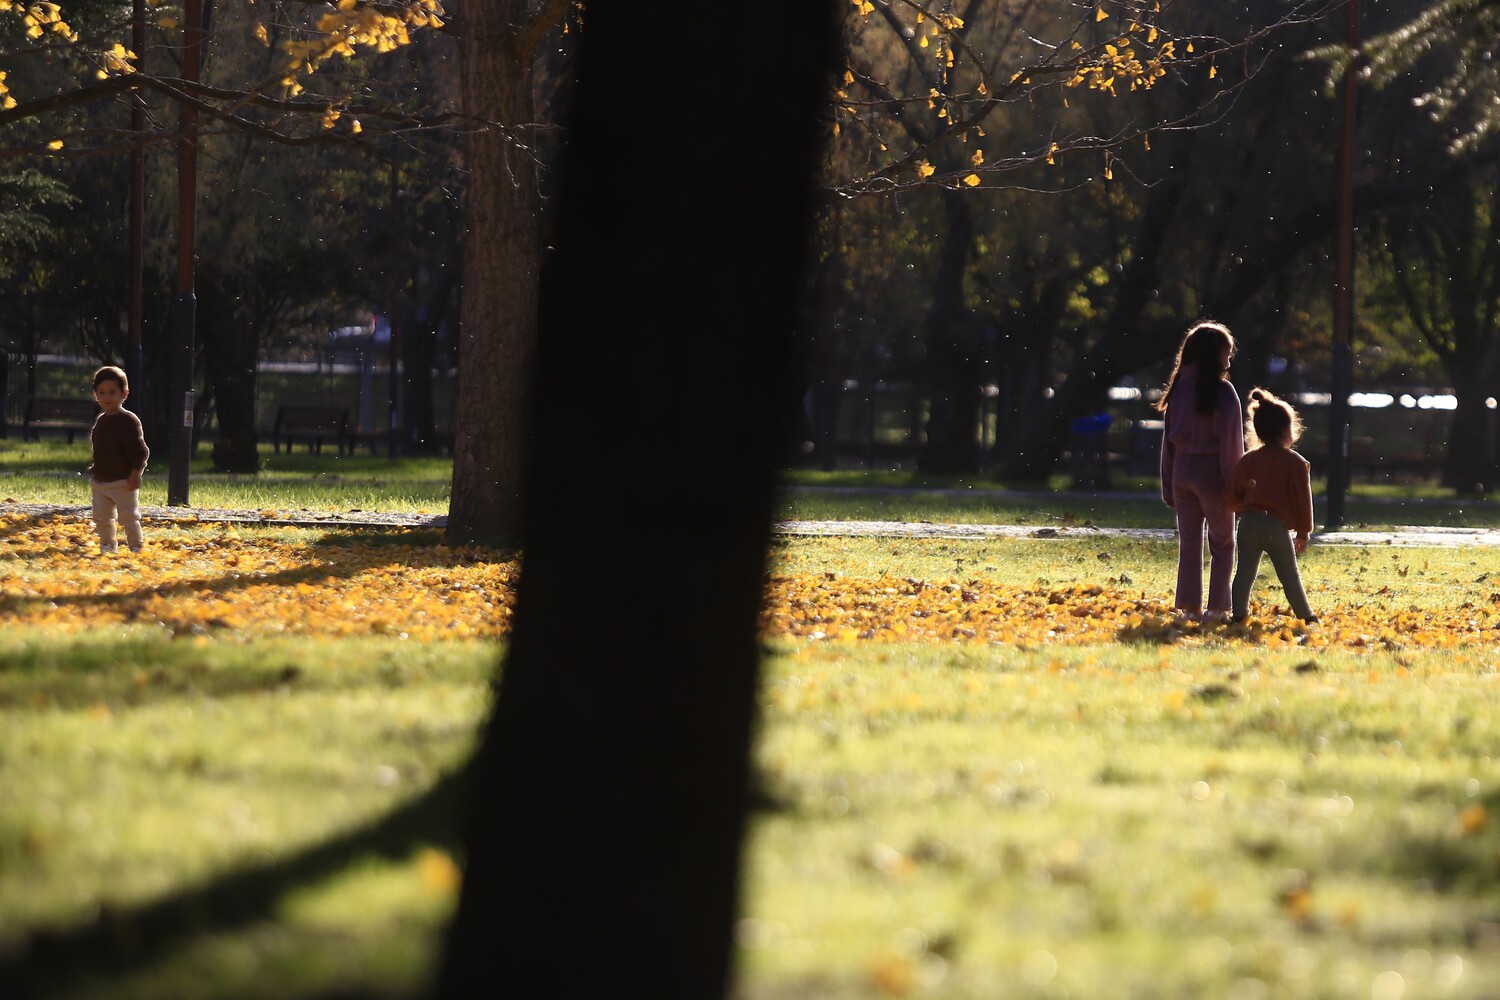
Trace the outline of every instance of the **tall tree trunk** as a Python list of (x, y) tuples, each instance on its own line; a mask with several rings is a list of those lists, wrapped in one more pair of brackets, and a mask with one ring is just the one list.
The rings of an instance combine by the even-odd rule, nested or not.
[(433, 372), (436, 356), (437, 337), (447, 313), (447, 304), (452, 291), (451, 268), (445, 268), (430, 282), (426, 296), (427, 303), (419, 316), (413, 311), (402, 348), (405, 377), (403, 451), (410, 454), (430, 454), (436, 451), (436, 441)]
[(210, 278), (199, 282), (200, 293), (198, 301), (204, 374), (213, 397), (218, 431), (211, 453), (214, 471), (252, 474), (260, 471), (255, 406), (258, 341), (228, 294)]
[(1060, 329), (1071, 282), (1059, 281), (1043, 287), (1034, 304), (1002, 320), (998, 333), (999, 390), (993, 463), (1006, 478), (1039, 479), (1050, 473), (1057, 459), (1051, 448), (1041, 446), (1047, 439), (1045, 432), (1050, 416), (1045, 407), (1044, 391), (1051, 387), (1051, 373), (1056, 331)]
[(1479, 363), (1465, 366), (1450, 366), (1448, 374), (1453, 383), (1457, 404), (1452, 420), (1441, 476), (1441, 484), (1463, 494), (1483, 494), (1500, 486), (1497, 464), (1494, 418), (1486, 403), (1487, 397), (1495, 393), (1495, 364)]
[[(784, 390), (804, 253), (819, 104), (827, 83), (829, 2), (774, 0), (758, 12), (795, 29), (768, 46), (733, 5), (707, 5), (673, 24), (673, 59), (645, 58), (660, 44), (660, 25), (628, 4), (592, 6), (581, 38), (575, 117), (560, 181), (557, 251), (545, 275), (536, 405), (542, 427), (526, 480), (525, 566), (497, 704), (476, 755), (464, 884), (440, 979), (440, 996), (708, 998), (723, 995), (727, 978), (747, 791), (748, 750), (758, 666), (758, 630), (775, 465), (785, 444)], [(734, 122), (735, 128), (704, 128), (686, 143), (660, 137), (655, 118), (665, 97), (684, 122)], [(630, 584), (602, 601), (587, 598), (590, 582), (605, 572), (628, 574)], [(745, 144), (744, 135), (773, 135), (776, 142)]]
[(521, 30), (531, 23), (528, 0), (476, 0), (463, 4), (459, 50), (462, 97), (466, 112), (491, 124), (469, 135), (464, 157), (468, 178), (464, 193), (464, 271), (458, 353), (459, 373), (455, 411), (454, 470), (447, 534), (451, 542), (491, 541), (515, 537), (520, 529), (522, 471), (528, 436), (529, 395), (537, 341), (537, 318), (541, 244), (540, 198), (530, 125), (534, 123), (534, 56), (530, 36)]
[(943, 191), (947, 232), (936, 278), (933, 303), (926, 340), (928, 351), (930, 412), (926, 430), (926, 440), (917, 464), (921, 471), (942, 474), (977, 473), (979, 466), (978, 428), (980, 367), (982, 361), (973, 318), (964, 303), (964, 285), (974, 234), (971, 197), (961, 192)]

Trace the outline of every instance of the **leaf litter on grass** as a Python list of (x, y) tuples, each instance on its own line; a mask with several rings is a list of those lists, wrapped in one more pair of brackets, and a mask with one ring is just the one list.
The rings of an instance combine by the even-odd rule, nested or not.
[[(1475, 763), (1493, 744), (1491, 672), (1500, 603), (1468, 572), (1464, 587), (1433, 587), (1418, 611), (1377, 596), (1380, 580), (1333, 603), (1313, 628), (1263, 605), (1245, 625), (1205, 627), (1175, 619), (1161, 586), (1120, 583), (1124, 563), (1138, 579), (1160, 579), (1120, 553), (1106, 563), (1091, 549), (1077, 571), (1116, 579), (1025, 583), (970, 579), (951, 550), (930, 572), (893, 557), (897, 573), (774, 573), (766, 579), (763, 635), (785, 651), (768, 664), (760, 763), (778, 810), (761, 814), (753, 863), (773, 892), (752, 897), (762, 934), (747, 996), (821, 995), (829, 972), (854, 995), (1039, 995), (1048, 984), (1098, 996), (1126, 975), (1168, 997), (1224, 995), (1241, 980), (1286, 997), (1341, 995), (1334, 974), (1244, 965), (1217, 972), (1222, 950), (1267, 936), (1368, 988), (1390, 948), (1430, 949), (1434, 967), (1475, 958), (1462, 936), (1485, 933), (1494, 868), (1492, 771)], [(292, 528), (196, 526), (148, 529), (146, 554), (101, 558), (86, 520), (0, 519), (0, 615), (41, 635), (79, 635), (114, 622), (152, 634), (244, 638), (405, 635), (413, 642), (506, 636), (521, 562), (511, 551), (443, 547), (434, 532), (343, 533)], [(80, 691), (84, 716), (19, 712), (31, 725), (68, 726), (62, 745), (158, 730), (171, 699), (125, 711), (129, 699)], [(285, 742), (290, 724), (322, 741), (330, 704), (400, 720), (410, 707), (322, 696), (302, 682), (278, 686), (270, 663), (256, 690), (294, 689), (297, 696), (247, 699)], [(451, 858), (424, 853), (409, 866), (406, 888), (449, 899), (457, 874)], [(181, 781), (218, 780), (213, 753), (184, 757)], [(377, 771), (355, 768), (364, 803), (395, 791), (369, 776), (392, 770), (383, 756)], [(1440, 899), (1415, 883), (1478, 887), (1470, 896)], [(453, 707), (434, 701), (422, 719), (439, 736)], [(1136, 959), (1110, 949), (1145, 940), (1162, 955)], [(1476, 965), (1467, 994), (1480, 997), (1495, 979)], [(1174, 877), (1184, 855), (1212, 876)], [(452, 758), (417, 754), (399, 772)], [(461, 713), (468, 727), (481, 712), (477, 695)], [(802, 936), (836, 945), (794, 951)], [(382, 739), (367, 722), (346, 729)], [(1180, 955), (1213, 955), (1201, 968)], [(1153, 900), (1137, 914), (1123, 900)], [(948, 912), (953, 922), (918, 923)]]
[[(149, 533), (145, 553), (100, 556), (91, 524), (74, 518), (0, 517), (0, 609), (11, 623), (70, 634), (110, 624), (165, 628), (175, 635), (231, 632), (251, 635), (398, 635), (422, 642), (456, 638), (503, 638), (508, 634), (520, 572), (518, 552), (443, 545), (432, 531), (410, 530), (364, 535), (268, 528), (178, 527)], [(1234, 625), (1204, 625), (1175, 616), (1167, 594), (1133, 588), (1121, 582), (1021, 585), (990, 580), (798, 573), (768, 575), (761, 624), (764, 635), (805, 641), (994, 644), (1026, 648), (1120, 642), (1164, 645), (1371, 650), (1500, 647), (1500, 592), (1488, 600), (1401, 609), (1375, 602), (1331, 605), (1312, 626), (1280, 610), (1256, 604), (1251, 618)]]

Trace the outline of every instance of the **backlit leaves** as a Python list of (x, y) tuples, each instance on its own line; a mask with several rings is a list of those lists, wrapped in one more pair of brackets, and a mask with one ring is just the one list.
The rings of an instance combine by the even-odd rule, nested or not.
[[(281, 47), (286, 59), (280, 72), (280, 82), (293, 97), (304, 90), (299, 80), (330, 60), (352, 58), (361, 50), (386, 53), (410, 44), (412, 31), (443, 28), (446, 16), (441, 0), (387, 0), (378, 4), (364, 0), (339, 0), (299, 33), (283, 41)], [(0, 13), (19, 17), (25, 38), (37, 44), (52, 38), (85, 49), (79, 35), (63, 16), (66, 3), (49, 0), (0, 0)], [(120, 44), (107, 44), (89, 56), (98, 64), (97, 77), (134, 72), (134, 54)], [(170, 31), (181, 26), (178, 16), (161, 9), (154, 20), (158, 28)], [(0, 74), (0, 110), (16, 106)], [(272, 41), (264, 23), (255, 27), (255, 37), (268, 46)]]
[(60, 4), (49, 0), (27, 3), (20, 0), (0, 0), (0, 13), (11, 12), (20, 17), (26, 38), (37, 39), (47, 35), (54, 35), (70, 42), (77, 40), (76, 32), (63, 18)]
[[(1074, 74), (1066, 80), (1066, 87), (1079, 87), (1116, 94), (1116, 83), (1128, 84), (1130, 90), (1151, 89), (1166, 72), (1165, 65), (1176, 57), (1175, 41), (1165, 40), (1151, 52), (1150, 48), (1158, 34), (1157, 28), (1142, 29), (1140, 25), (1132, 24), (1128, 33), (1094, 51), (1090, 57), (1076, 66)], [(1132, 33), (1145, 30), (1145, 38), (1131, 38)], [(1136, 44), (1147, 50), (1138, 54)]]
[(290, 39), (282, 44), (288, 58), (283, 81), (294, 95), (303, 89), (296, 81), (298, 76), (315, 71), (321, 63), (331, 60), (353, 58), (361, 48), (383, 54), (410, 44), (410, 30), (443, 27), (445, 14), (441, 0), (408, 0), (404, 3), (369, 4), (354, 0), (338, 0), (335, 8), (317, 19), (314, 31), (301, 38)]

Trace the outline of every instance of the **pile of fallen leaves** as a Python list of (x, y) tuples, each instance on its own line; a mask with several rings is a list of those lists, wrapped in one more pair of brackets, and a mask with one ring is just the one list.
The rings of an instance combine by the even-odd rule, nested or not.
[(764, 624), (770, 632), (816, 639), (937, 642), (973, 642), (1024, 647), (1130, 642), (1359, 649), (1440, 649), (1500, 644), (1500, 601), (1447, 608), (1398, 610), (1382, 606), (1322, 608), (1318, 624), (1308, 625), (1284, 610), (1252, 605), (1252, 616), (1237, 624), (1204, 624), (1176, 615), (1168, 594), (1151, 594), (1114, 585), (1082, 584), (1063, 587), (998, 585), (979, 580), (960, 582), (887, 577), (847, 579), (840, 574), (777, 577), (770, 581)]
[[(331, 539), (318, 532), (243, 532), (231, 525), (148, 535), (145, 553), (100, 556), (90, 522), (74, 518), (0, 517), (0, 615), (8, 623), (71, 632), (122, 624), (158, 627), (177, 635), (225, 632), (334, 636), (393, 635), (418, 640), (503, 637), (509, 630), (521, 565), (515, 552), (435, 544), (430, 535), (363, 540), (353, 535)], [(1233, 625), (1203, 625), (1174, 616), (1169, 597), (1113, 585), (1029, 586), (824, 573), (768, 577), (761, 625), (766, 635), (830, 641), (977, 643), (1029, 647), (1127, 642), (1359, 649), (1436, 649), (1500, 645), (1500, 601), (1407, 611), (1381, 606), (1333, 606), (1311, 627), (1276, 609), (1258, 608), (1248, 621)]]
[(101, 555), (90, 522), (73, 519), (0, 518), (0, 614), (7, 622), (71, 632), (115, 624), (156, 625), (178, 635), (236, 630), (260, 634), (299, 634), (329, 636), (393, 635), (422, 640), (502, 636), (508, 629), (520, 563), (510, 554), (470, 547), (449, 548), (416, 534), (409, 543), (363, 544), (357, 536), (331, 540), (317, 532), (242, 532), (229, 525), (160, 537), (147, 528), (145, 552)]

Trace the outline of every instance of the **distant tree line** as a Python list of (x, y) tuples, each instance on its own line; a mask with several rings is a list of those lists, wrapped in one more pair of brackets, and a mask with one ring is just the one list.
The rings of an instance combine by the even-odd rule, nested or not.
[[(844, 6), (839, 76), (830, 81), (815, 258), (798, 332), (800, 381), (786, 405), (812, 400), (814, 460), (827, 441), (831, 396), (845, 378), (912, 382), (925, 408), (920, 466), (932, 472), (1040, 478), (1060, 461), (1073, 418), (1101, 410), (1108, 388), (1124, 379), (1153, 383), (1186, 321), (1208, 314), (1230, 324), (1242, 341), (1241, 379), (1258, 380), (1275, 354), (1319, 388), (1327, 367), (1331, 306), (1338, 3), (1267, 0), (1156, 11), (1132, 0), (1083, 9), (1054, 0), (1005, 5), (952, 1), (926, 6), (897, 2)], [(348, 111), (335, 129), (290, 129), (284, 104), (240, 102), (234, 124), (216, 120), (202, 131), (198, 253), (199, 379), (218, 426), (213, 460), (223, 470), (256, 468), (255, 358), (292, 338), (341, 326), (361, 307), (392, 315), (405, 368), (402, 448), (420, 449), (434, 440), (429, 367), (439, 324), (465, 330), (458, 349), (495, 359), (491, 367), (461, 365), (454, 520), (472, 537), (506, 533), (516, 522), (539, 275), (549, 237), (549, 189), (571, 77), (569, 2), (540, 5), (450, 3), (457, 30), (414, 33), (410, 45), (351, 61), (310, 87), (378, 109), (385, 131), (350, 135)], [(1457, 488), (1500, 481), (1486, 404), (1500, 366), (1492, 193), (1497, 189), (1488, 77), (1454, 70), (1483, 64), (1484, 14), (1442, 2), (1411, 24), (1382, 8), (1366, 15), (1372, 62), (1360, 101), (1356, 385), (1447, 384), (1458, 393), (1454, 438), (1478, 444), (1449, 454), (1443, 479)], [(67, 104), (41, 118), (0, 110), (1, 265), (14, 293), (0, 299), (0, 337), (22, 351), (68, 347), (102, 359), (123, 356), (126, 274), (124, 157), (44, 149), (51, 134), (114, 135), (87, 153), (124, 150), (124, 94)], [(145, 358), (148, 428), (165, 433), (166, 334), (176, 201), (171, 145), (148, 150)], [(205, 81), (227, 92), (278, 73), (280, 33), (295, 37), (295, 17), (257, 37), (265, 17), (243, 4), (215, 3)], [(12, 94), (57, 94), (80, 78), (80, 64), (29, 53), (17, 23), (0, 18)], [(68, 14), (86, 28), (123, 24), (129, 3), (77, 1)], [(998, 386), (998, 429), (986, 456), (978, 434), (981, 385)], [(153, 24), (146, 60), (171, 67), (175, 27)], [(170, 135), (174, 98), (159, 89), (145, 91), (154, 128)]]
[[(868, 150), (914, 118), (942, 112), (914, 98), (936, 90), (913, 76), (911, 50), (867, 38), (890, 26), (867, 22), (843, 33), (859, 71), (847, 82), (887, 118), (885, 131), (846, 129), (829, 163), (830, 187), (851, 196), (827, 202), (804, 345), (805, 381), (826, 396), (844, 379), (916, 381), (928, 409), (919, 466), (934, 472), (971, 474), (986, 466), (1010, 477), (1041, 477), (1053, 469), (1066, 445), (1072, 419), (1102, 410), (1108, 389), (1126, 379), (1156, 383), (1185, 323), (1205, 315), (1229, 323), (1243, 344), (1237, 379), (1263, 381), (1270, 356), (1288, 358), (1310, 388), (1326, 390), (1331, 320), (1337, 102), (1331, 98), (1343, 21), (1323, 10), (1288, 19), (1285, 4), (1195, 5), (1180, 32), (1216, 57), (1166, 62), (1166, 78), (1143, 94), (1057, 86), (996, 111), (979, 134), (948, 142), (949, 162), (1009, 158), (1004, 174), (981, 174), (976, 185), (917, 183), (872, 188), (858, 183)], [(1457, 390), (1454, 438), (1470, 444), (1449, 454), (1443, 479), (1453, 486), (1499, 482), (1486, 408), (1500, 360), (1500, 256), (1493, 250), (1494, 144), (1419, 100), (1452, 72), (1454, 52), (1440, 42), (1361, 96), (1356, 205), (1358, 234), (1357, 385), (1446, 384)], [(1044, 34), (1053, 10), (1036, 4), (1027, 23), (977, 17), (967, 23), (969, 47), (987, 54)], [(999, 425), (988, 462), (978, 452), (979, 385), (998, 385)], [(1372, 17), (1365, 30), (1376, 36), (1399, 25)], [(1113, 18), (1092, 27), (1118, 37)], [(812, 442), (828, 441), (827, 428), (813, 428)], [(1132, 142), (1095, 146), (1133, 132)], [(906, 81), (901, 101), (890, 81)], [(826, 421), (832, 406), (811, 408)]]

